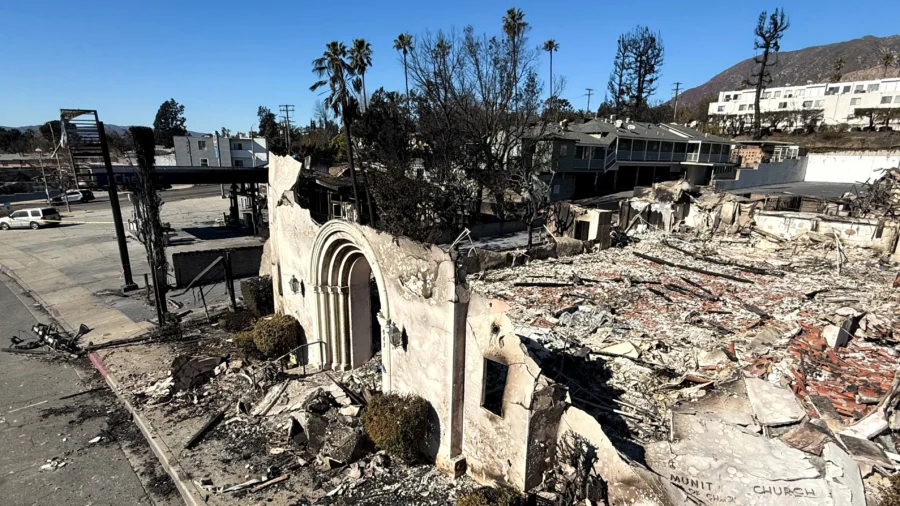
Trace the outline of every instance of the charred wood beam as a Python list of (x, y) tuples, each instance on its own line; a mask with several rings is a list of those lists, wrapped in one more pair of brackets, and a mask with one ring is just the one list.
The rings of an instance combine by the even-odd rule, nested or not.
[(633, 254), (638, 257), (661, 265), (678, 268), (707, 275), (723, 278), (738, 282), (751, 284), (755, 283), (753, 281), (748, 279), (723, 273), (716, 272), (675, 263), (662, 259), (648, 255), (639, 252), (633, 251)]

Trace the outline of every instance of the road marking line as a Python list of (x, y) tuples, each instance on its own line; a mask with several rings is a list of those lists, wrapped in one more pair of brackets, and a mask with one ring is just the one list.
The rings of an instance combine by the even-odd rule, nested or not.
[(45, 400), (33, 404), (8, 411), (8, 413), (12, 413), (20, 411), (26, 409), (44, 404), (50, 401), (46, 400)]

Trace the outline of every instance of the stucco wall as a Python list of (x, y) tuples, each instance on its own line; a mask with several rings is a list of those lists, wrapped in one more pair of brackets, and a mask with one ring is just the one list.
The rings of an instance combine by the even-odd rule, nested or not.
[(900, 164), (900, 151), (849, 152), (843, 152), (812, 154), (808, 155), (808, 160), (805, 181), (820, 182), (838, 182), (853, 183), (876, 179), (883, 174), (877, 170), (896, 167)]
[[(419, 244), (404, 238), (397, 238), (359, 225), (342, 222), (340, 226), (347, 230), (334, 233), (348, 235), (347, 239), (359, 244), (373, 270), (381, 270), (376, 278), (384, 295), (381, 299), (384, 335), (392, 330), (403, 335), (404, 346), (393, 345), (386, 334), (382, 340), (382, 358), (385, 370), (385, 383), (393, 391), (417, 394), (429, 401), (434, 410), (433, 421), (438, 429), (427, 443), (427, 453), (441, 462), (452, 458), (451, 399), (459, 393), (454, 390), (453, 360), (461, 360), (462, 350), (458, 348), (456, 312), (466, 301), (457, 294), (456, 275), (451, 257), (437, 247)], [(270, 221), (269, 270), (275, 278), (273, 284), (277, 311), (295, 316), (303, 327), (310, 342), (323, 339), (317, 324), (317, 280), (311, 271), (313, 250), (318, 236), (334, 224), (324, 227), (314, 222), (307, 211), (295, 203), (291, 189), (296, 179), (301, 164), (291, 159), (273, 156), (270, 161)], [(310, 365), (316, 366), (322, 363), (321, 346), (311, 346), (307, 358)], [(301, 288), (293, 294), (289, 282), (292, 276), (297, 279)]]
[(714, 180), (715, 189), (725, 191), (760, 186), (804, 181), (806, 177), (808, 157), (795, 158), (776, 163), (762, 163), (755, 169), (749, 168), (737, 169), (735, 179), (731, 180)]
[[(422, 244), (347, 222), (314, 223), (307, 211), (296, 204), (291, 190), (301, 166), (292, 159), (272, 156), (269, 168), (270, 238), (266, 246), (261, 271), (272, 273), (276, 311), (295, 316), (304, 328), (309, 342), (321, 340), (329, 331), (320, 326), (328, 311), (318, 314), (318, 301), (336, 287), (324, 287), (313, 271), (316, 259), (327, 255), (328, 249), (320, 246), (330, 238), (349, 241), (358, 246), (371, 267), (380, 290), (381, 306), (383, 384), (387, 390), (420, 395), (432, 405), (432, 430), (425, 451), (446, 471), (458, 470), (458, 457), (465, 457), (469, 474), (484, 482), (502, 482), (522, 489), (538, 484), (555, 443), (556, 423), (564, 406), (564, 390), (548, 381), (528, 353), (504, 313), (509, 307), (503, 302), (469, 294), (462, 271), (457, 273), (453, 256), (437, 247)], [(509, 366), (501, 417), (481, 407), (484, 382), (484, 359), (488, 357)], [(310, 346), (306, 359), (314, 368), (323, 362), (321, 346)], [(298, 292), (291, 290), (291, 277), (297, 278)]]
[[(465, 392), (462, 451), (466, 458), (469, 474), (481, 482), (498, 482), (524, 489), (526, 484), (528, 451), (527, 440), (531, 415), (532, 397), (541, 377), (539, 367), (526, 353), (522, 344), (505, 312), (509, 309), (508, 304), (498, 299), (487, 300), (475, 294), (470, 302), (467, 322), (465, 368), (466, 388)], [(482, 406), (485, 383), (485, 358), (508, 365), (506, 385), (503, 396), (501, 415), (497, 415)]]

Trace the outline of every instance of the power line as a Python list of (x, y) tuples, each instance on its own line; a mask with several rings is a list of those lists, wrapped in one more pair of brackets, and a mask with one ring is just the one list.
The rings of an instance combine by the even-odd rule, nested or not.
[(677, 122), (677, 114), (678, 98), (679, 94), (680, 86), (683, 83), (677, 82), (673, 84), (675, 85), (674, 93), (674, 105), (673, 122)]
[(279, 110), (282, 115), (284, 127), (286, 148), (290, 155), (291, 137), (291, 131), (290, 114), (294, 112), (294, 105), (288, 104), (279, 105)]
[(590, 100), (591, 96), (593, 93), (593, 89), (591, 88), (586, 88), (587, 94), (586, 92), (587, 98), (587, 110), (589, 114), (591, 110), (590, 105)]

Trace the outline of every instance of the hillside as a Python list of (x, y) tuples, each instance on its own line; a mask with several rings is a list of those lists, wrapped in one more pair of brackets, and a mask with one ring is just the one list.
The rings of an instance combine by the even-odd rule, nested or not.
[[(791, 84), (802, 84), (808, 81), (817, 82), (827, 82), (833, 73), (833, 63), (840, 57), (844, 59), (843, 80), (857, 80), (881, 78), (884, 70), (881, 64), (882, 55), (889, 51), (900, 55), (900, 34), (882, 38), (868, 36), (848, 41), (778, 53), (778, 65), (772, 69), (773, 82), (771, 86), (781, 86)], [(720, 73), (702, 85), (686, 90), (681, 96), (680, 102), (693, 106), (701, 102), (707, 97), (721, 91), (741, 89), (744, 81), (749, 79), (752, 73), (757, 67), (752, 58), (748, 58)], [(897, 76), (900, 70), (896, 63), (888, 75)]]

